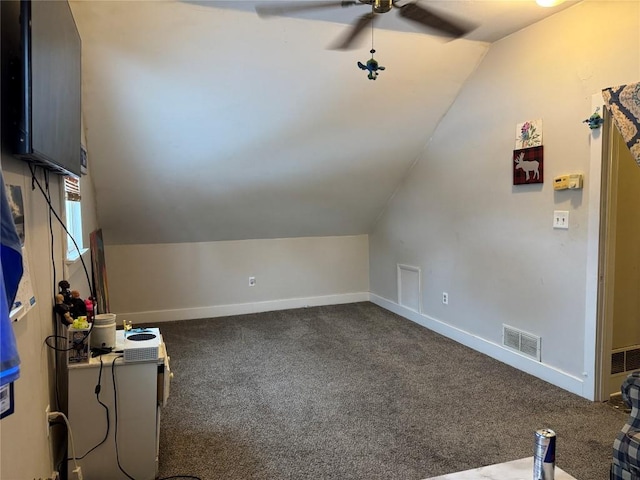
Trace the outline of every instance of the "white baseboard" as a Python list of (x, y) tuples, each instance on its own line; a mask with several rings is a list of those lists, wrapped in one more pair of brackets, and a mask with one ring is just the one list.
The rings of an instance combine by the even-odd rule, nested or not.
[(502, 346), (478, 337), (470, 333), (447, 324), (436, 319), (409, 309), (387, 299), (371, 293), (370, 301), (375, 304), (453, 340), (495, 359), (575, 394), (590, 399), (585, 395), (583, 380), (545, 364), (526, 357)]
[(147, 323), (151, 324), (161, 322), (207, 318), (273, 311), (316, 306), (342, 304), (369, 301), (369, 292), (358, 292), (354, 293), (288, 299), (236, 304), (166, 310), (118, 313), (117, 320), (120, 324), (123, 318), (135, 324), (142, 323)]
[(434, 318), (409, 309), (389, 300), (369, 292), (352, 293), (236, 304), (166, 310), (122, 313), (118, 313), (118, 321), (125, 319), (135, 324), (143, 323), (150, 324), (172, 321), (219, 317), (326, 305), (333, 305), (368, 301), (477, 351), (575, 394), (586, 398), (583, 380), (553, 367), (521, 355), (504, 347), (442, 322)]

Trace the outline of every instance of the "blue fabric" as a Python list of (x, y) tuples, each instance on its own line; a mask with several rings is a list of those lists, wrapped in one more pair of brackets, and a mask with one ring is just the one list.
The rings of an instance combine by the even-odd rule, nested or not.
[(18, 379), (20, 372), (20, 362), (15, 337), (10, 318), (10, 311), (15, 298), (23, 271), (20, 239), (16, 230), (8, 200), (6, 194), (4, 180), (0, 169), (0, 386), (10, 383)]

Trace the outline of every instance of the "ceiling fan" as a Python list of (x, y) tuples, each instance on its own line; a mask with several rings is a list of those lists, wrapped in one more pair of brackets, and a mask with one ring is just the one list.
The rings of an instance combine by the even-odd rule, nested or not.
[(417, 24), (428, 32), (441, 36), (452, 38), (459, 38), (471, 32), (475, 27), (468, 22), (441, 14), (414, 1), (406, 3), (401, 3), (395, 0), (350, 0), (328, 1), (312, 1), (300, 0), (296, 1), (256, 6), (256, 11), (260, 17), (285, 16), (299, 12), (364, 5), (370, 7), (371, 11), (356, 19), (345, 36), (331, 48), (342, 50), (351, 48), (355, 41), (368, 26), (372, 25), (378, 15), (387, 13), (393, 10), (397, 10), (400, 17)]

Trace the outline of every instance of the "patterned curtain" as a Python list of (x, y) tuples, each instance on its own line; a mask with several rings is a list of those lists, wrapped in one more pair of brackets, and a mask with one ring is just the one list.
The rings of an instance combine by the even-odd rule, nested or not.
[(612, 114), (614, 122), (638, 164), (640, 167), (640, 83), (631, 84), (604, 89), (602, 93), (606, 106)]

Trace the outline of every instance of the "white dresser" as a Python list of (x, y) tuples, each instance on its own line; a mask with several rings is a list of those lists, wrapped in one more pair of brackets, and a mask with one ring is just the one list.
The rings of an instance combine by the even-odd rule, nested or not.
[[(161, 341), (158, 350), (158, 359), (150, 361), (125, 362), (122, 353), (112, 353), (89, 359), (89, 363), (68, 365), (68, 416), (74, 438), (76, 455), (80, 457), (102, 441), (107, 436), (105, 442), (76, 463), (81, 467), (84, 479), (93, 480), (116, 480), (128, 478), (122, 470), (136, 480), (152, 480), (156, 478), (158, 469), (159, 437), (161, 408), (167, 403), (171, 374), (165, 343)], [(68, 461), (68, 478), (75, 478), (72, 473), (75, 466), (74, 461)], [(107, 408), (101, 405), (96, 395), (96, 388), (99, 383), (100, 387), (99, 399)], [(71, 444), (68, 443), (68, 458), (72, 457)], [(119, 330), (118, 339), (123, 336)]]

